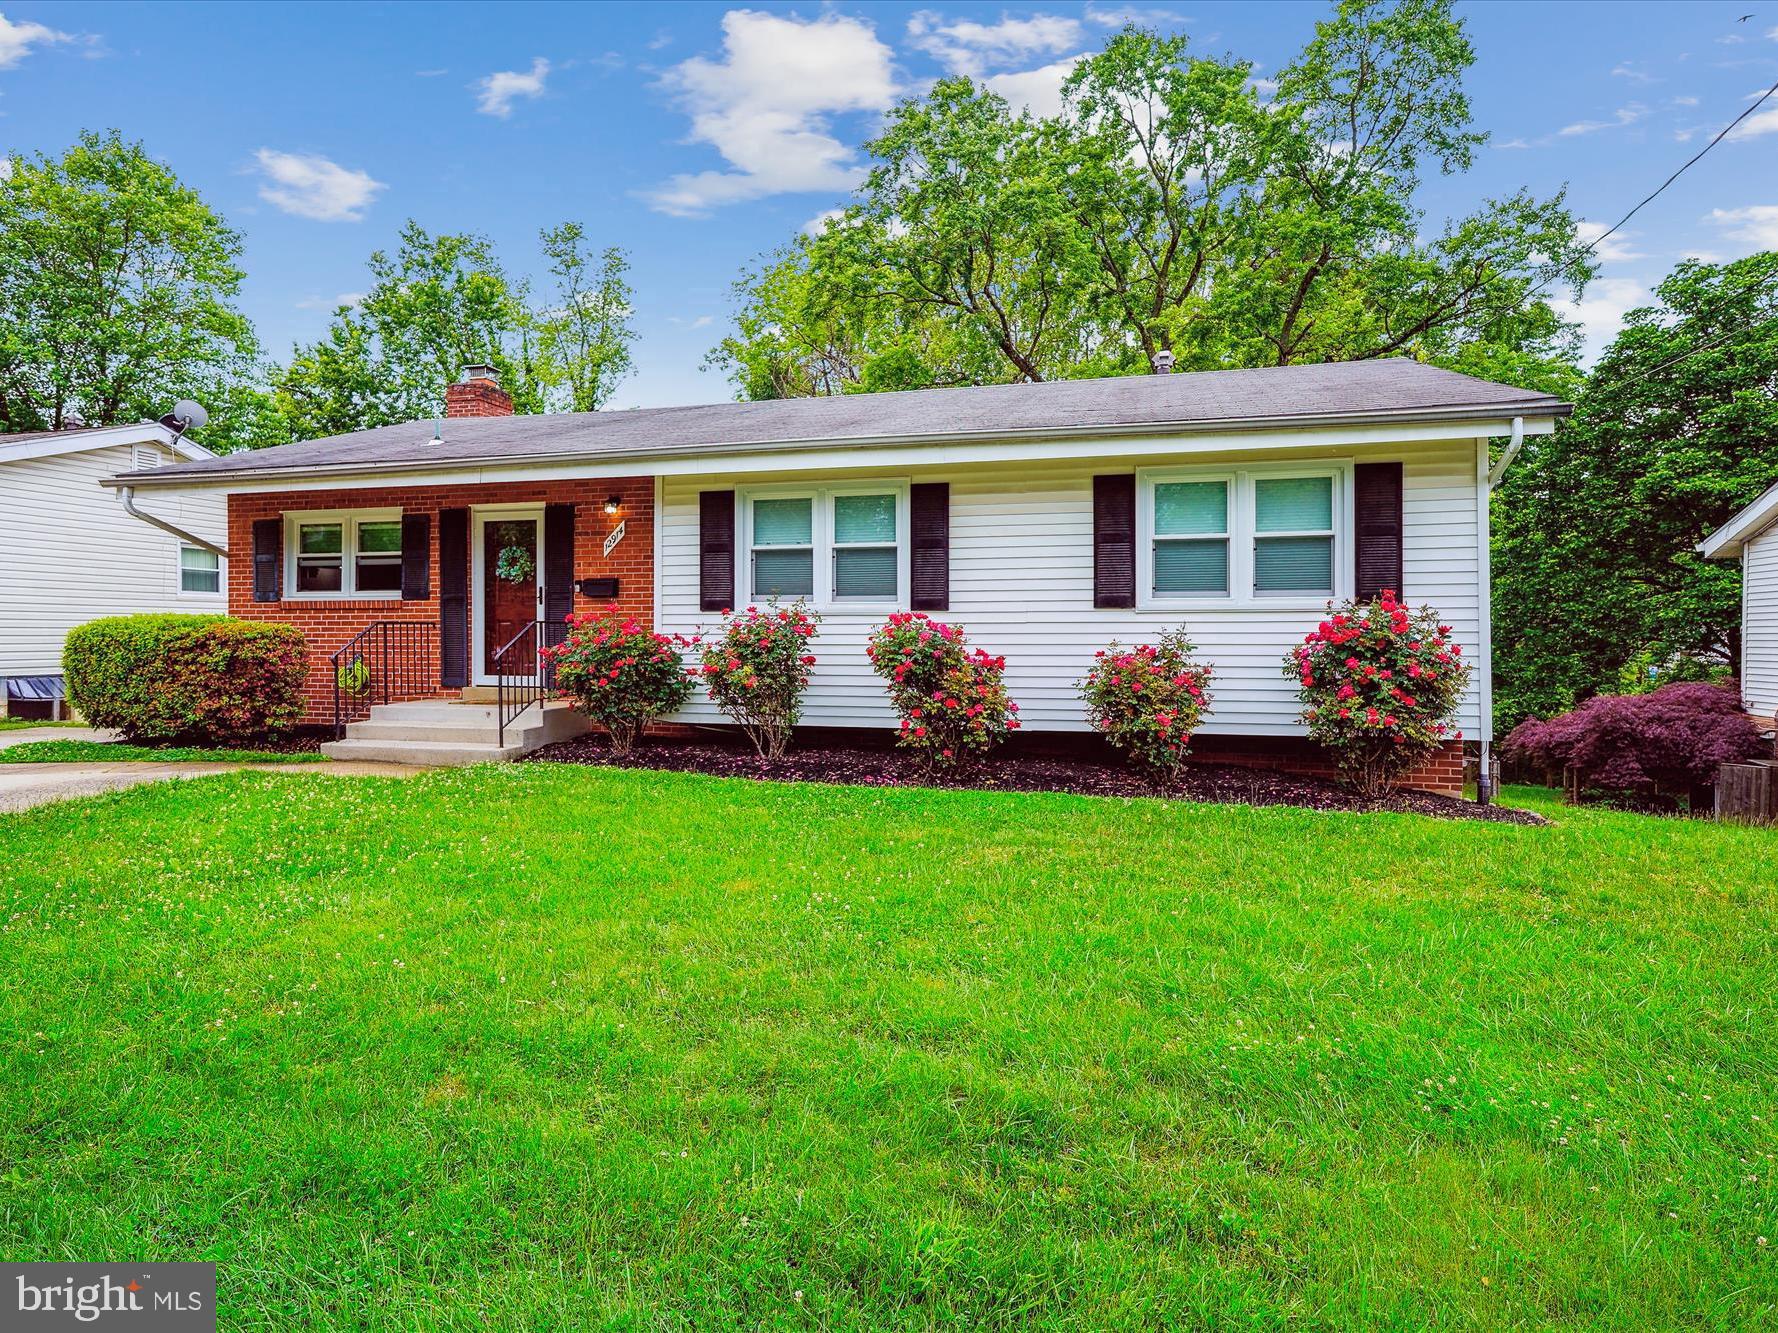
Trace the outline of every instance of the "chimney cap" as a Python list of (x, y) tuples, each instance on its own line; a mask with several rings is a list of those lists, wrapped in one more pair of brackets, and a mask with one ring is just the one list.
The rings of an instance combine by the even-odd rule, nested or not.
[(1162, 350), (1155, 353), (1153, 359), (1153, 369), (1155, 374), (1170, 374), (1174, 361), (1174, 354), (1169, 350)]
[(498, 384), (498, 376), (494, 367), (490, 365), (481, 363), (471, 363), (464, 366), (461, 373), (461, 382), (468, 383), (479, 381), (485, 381)]

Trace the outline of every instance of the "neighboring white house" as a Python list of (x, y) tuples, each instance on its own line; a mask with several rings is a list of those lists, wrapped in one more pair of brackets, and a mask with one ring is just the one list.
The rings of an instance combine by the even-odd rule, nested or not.
[[(161, 423), (153, 423), (0, 436), (0, 679), (5, 682), (0, 711), (43, 713), (60, 711), (62, 643), (70, 629), (98, 617), (141, 612), (223, 612), (226, 608), (226, 577), (221, 556), (130, 516), (118, 491), (101, 486), (100, 480), (214, 456)], [(159, 492), (141, 508), (194, 535), (222, 547), (226, 533), (225, 500), (211, 492)]]
[(1778, 486), (1774, 486), (1729, 520), (1699, 547), (1705, 557), (1743, 560), (1742, 651), (1740, 678), (1744, 704), (1750, 714), (1768, 723), (1778, 716)]

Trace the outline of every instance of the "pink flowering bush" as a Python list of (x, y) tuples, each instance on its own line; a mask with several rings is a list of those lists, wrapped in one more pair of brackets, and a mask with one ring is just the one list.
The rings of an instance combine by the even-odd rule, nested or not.
[(1352, 602), (1336, 609), (1287, 654), (1283, 672), (1297, 681), (1303, 716), (1312, 736), (1333, 753), (1342, 770), (1367, 798), (1388, 795), (1409, 771), (1447, 742), (1463, 738), (1451, 722), (1471, 672), (1447, 626), (1427, 606), (1412, 612), (1386, 590), (1373, 603)]
[(685, 673), (681, 656), (671, 638), (653, 632), (612, 605), (601, 612), (567, 616), (568, 634), (561, 644), (541, 650), (553, 668), (557, 689), (573, 697), (579, 709), (608, 731), (615, 753), (628, 753), (647, 721), (679, 710), (691, 695), (692, 686)]
[(799, 601), (789, 606), (748, 607), (738, 615), (725, 611), (723, 630), (717, 638), (698, 636), (686, 641), (700, 650), (701, 667), (691, 673), (703, 679), (710, 699), (745, 731), (761, 758), (781, 759), (800, 716), (801, 696), (807, 687), (817, 658), (808, 650), (820, 620)]
[(1157, 644), (1125, 649), (1116, 640), (1095, 655), (1095, 663), (1079, 685), (1090, 723), (1130, 758), (1161, 776), (1173, 775), (1186, 758), (1192, 736), (1208, 709), (1208, 686), (1213, 671), (1192, 659), (1193, 645), (1181, 628), (1162, 635)]
[(927, 767), (949, 767), (962, 759), (983, 757), (1008, 733), (1019, 728), (1018, 705), (1009, 699), (1003, 681), (1005, 658), (967, 647), (963, 628), (931, 620), (924, 612), (896, 613), (874, 631), (865, 650), (876, 673), (886, 681), (891, 705), (900, 719), (898, 744), (915, 751)]
[(1770, 756), (1770, 748), (1744, 710), (1736, 687), (1702, 682), (1669, 684), (1641, 695), (1593, 697), (1568, 713), (1546, 721), (1530, 719), (1517, 726), (1502, 746), (1508, 757), (1553, 772), (1572, 766), (1580, 770), (1583, 784), (1622, 796), (1645, 798), (1651, 793), (1688, 797), (1714, 785), (1719, 765)]

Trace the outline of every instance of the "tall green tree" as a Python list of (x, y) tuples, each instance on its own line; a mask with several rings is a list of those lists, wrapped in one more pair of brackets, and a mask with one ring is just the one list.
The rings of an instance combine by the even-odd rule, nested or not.
[(577, 223), (542, 232), (543, 249), (556, 285), (537, 305), (527, 283), (509, 277), (488, 238), (471, 234), (431, 234), (412, 219), (402, 229), (396, 249), (370, 255), (370, 288), (356, 305), (340, 307), (322, 339), (295, 350), (290, 361), (272, 374), (277, 406), (296, 438), (312, 438), (441, 415), (446, 387), (467, 363), (491, 364), (520, 414), (559, 410), (597, 410), (630, 368), (632, 294), (626, 280), (627, 262), (620, 250), (607, 250), (596, 261), (584, 250), (584, 233)]
[(1503, 732), (1527, 715), (1549, 716), (1594, 693), (1615, 691), (1625, 664), (1635, 659), (1660, 665), (1689, 657), (1733, 669), (1740, 654), (1740, 574), (1735, 564), (1702, 559), (1696, 544), (1778, 478), (1778, 253), (1766, 252), (1724, 265), (1684, 262), (1656, 289), (1657, 305), (1630, 312), (1624, 328), (1594, 368), (1571, 421), (1554, 435), (1530, 441), (1495, 495), (1494, 603), (1497, 716)]
[[(812, 240), (796, 242), (741, 284), (738, 329), (714, 354), (745, 394), (802, 383), (815, 392), (1143, 372), (1163, 349), (1184, 369), (1268, 365), (1406, 355), (1541, 384), (1571, 376), (1577, 344), (1544, 295), (1582, 287), (1593, 271), (1561, 195), (1483, 200), (1472, 214), (1431, 225), (1418, 201), (1427, 175), (1464, 173), (1484, 135), (1474, 129), (1462, 79), (1475, 56), (1449, 0), (1344, 0), (1263, 99), (1248, 62), (1193, 57), (1185, 40), (1127, 27), (1072, 72), (1061, 116), (1038, 121), (966, 79), (946, 80), (896, 109), (868, 151), (876, 161), (851, 208)], [(818, 349), (839, 373), (759, 375)], [(898, 369), (895, 376), (867, 374), (880, 362)]]
[[(241, 396), (255, 374), (258, 348), (251, 325), (235, 306), (243, 278), (241, 236), (168, 168), (115, 132), (85, 133), (61, 156), (12, 157), (0, 180), (0, 432), (64, 428), (72, 424), (107, 425), (160, 417), (181, 397), (203, 401), (213, 413), (203, 441), (220, 450), (251, 442), (264, 404)], [(252, 410), (224, 412), (225, 404)]]

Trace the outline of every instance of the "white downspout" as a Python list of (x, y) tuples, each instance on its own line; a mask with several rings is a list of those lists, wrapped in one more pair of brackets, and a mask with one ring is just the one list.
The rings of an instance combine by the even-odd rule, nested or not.
[(1492, 779), (1492, 736), (1494, 727), (1492, 678), (1491, 585), (1491, 494), (1523, 445), (1523, 417), (1512, 419), (1509, 441), (1498, 462), (1491, 469), (1487, 436), (1477, 439), (1477, 540), (1479, 636), (1477, 670), (1480, 674), (1478, 686), (1480, 728), (1477, 803), (1489, 805), (1495, 796)]
[(226, 559), (229, 554), (225, 548), (176, 526), (169, 522), (139, 509), (135, 504), (133, 497), (134, 487), (121, 484), (118, 488), (119, 498), (125, 511), (133, 517), (173, 535), (185, 542), (216, 554), (219, 558)]

